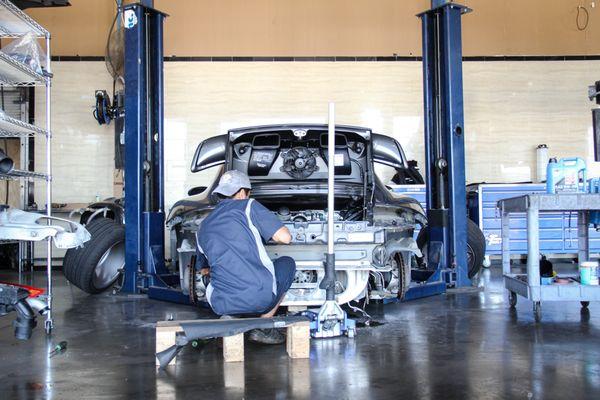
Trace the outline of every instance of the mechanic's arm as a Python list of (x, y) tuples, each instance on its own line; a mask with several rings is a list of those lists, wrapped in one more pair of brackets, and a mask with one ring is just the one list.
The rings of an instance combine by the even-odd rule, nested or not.
[(278, 230), (277, 230), (273, 236), (272, 235), (272, 240), (280, 244), (288, 244), (292, 241), (292, 237), (287, 227), (283, 226)]
[(272, 211), (269, 210), (257, 201), (253, 201), (251, 212), (251, 219), (254, 224), (255, 225), (264, 241), (272, 240), (279, 244), (289, 244), (292, 239), (291, 235), (287, 227), (285, 227)]

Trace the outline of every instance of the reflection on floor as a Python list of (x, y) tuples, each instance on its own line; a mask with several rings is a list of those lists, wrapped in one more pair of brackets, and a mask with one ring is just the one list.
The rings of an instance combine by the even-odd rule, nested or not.
[[(44, 334), (41, 321), (30, 342), (18, 342), (13, 338), (12, 316), (0, 317), (0, 390), (2, 398), (106, 399), (133, 398), (219, 398), (382, 399), (418, 399), (547, 398), (566, 399), (600, 398), (600, 304), (591, 304), (588, 312), (581, 312), (579, 303), (543, 303), (543, 323), (534, 324), (530, 303), (520, 298), (516, 310), (509, 310), (497, 265), (482, 274), (480, 285), (486, 289), (462, 291), (401, 304), (371, 305), (368, 312), (383, 325), (360, 329), (354, 341), (344, 338), (312, 341), (310, 360), (289, 360), (283, 346), (266, 347), (247, 345), (245, 363), (224, 364), (218, 346), (213, 340), (197, 350), (189, 346), (181, 353), (176, 366), (157, 372), (154, 363), (154, 322), (168, 318), (185, 319), (210, 316), (208, 311), (150, 300), (142, 296), (87, 295), (68, 285), (60, 273), (56, 273), (56, 328), (50, 341)], [(68, 352), (50, 359), (46, 356), (51, 345), (63, 340), (68, 341)], [(0, 280), (14, 280), (16, 275), (0, 272)], [(35, 276), (37, 285), (44, 285), (43, 277)]]

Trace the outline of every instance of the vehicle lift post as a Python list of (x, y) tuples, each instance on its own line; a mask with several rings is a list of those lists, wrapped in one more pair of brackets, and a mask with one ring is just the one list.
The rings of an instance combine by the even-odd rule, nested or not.
[(427, 250), (428, 268), (437, 271), (429, 278), (429, 282), (440, 281), (445, 285), (461, 287), (470, 285), (467, 261), (467, 225), (463, 107), (461, 20), (463, 14), (470, 12), (470, 8), (445, 0), (432, 0), (431, 9), (418, 15), (422, 22), (424, 114), (424, 131), (426, 158), (426, 196), (429, 233)]
[[(125, 266), (123, 283), (121, 291), (125, 293), (139, 293), (146, 290), (150, 297), (153, 291), (168, 288), (168, 284), (179, 279), (166, 269), (164, 261), (165, 242), (164, 237), (165, 214), (164, 193), (163, 70), (163, 23), (166, 15), (152, 8), (152, 1), (147, 0), (140, 3), (126, 5), (123, 9), (125, 40), (124, 62), (125, 78), (125, 192)], [(169, 290), (175, 298), (168, 300), (177, 301), (178, 292)]]

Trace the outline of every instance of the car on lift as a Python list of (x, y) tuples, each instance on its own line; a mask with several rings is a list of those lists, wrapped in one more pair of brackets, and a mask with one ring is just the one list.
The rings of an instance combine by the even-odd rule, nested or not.
[[(326, 295), (319, 285), (324, 276), (324, 260), (327, 243), (326, 217), (328, 161), (327, 148), (327, 126), (318, 124), (289, 124), (240, 128), (206, 139), (197, 147), (191, 166), (192, 173), (211, 168), (220, 168), (215, 180), (207, 187), (195, 187), (188, 192), (189, 197), (176, 202), (168, 214), (167, 225), (170, 233), (171, 271), (179, 273), (180, 289), (193, 302), (205, 302), (206, 279), (195, 267), (196, 231), (220, 199), (213, 191), (223, 171), (234, 169), (247, 173), (252, 183), (251, 196), (272, 211), (290, 231), (293, 239), (291, 245), (265, 244), (271, 258), (287, 255), (295, 259), (297, 264), (296, 277), (282, 304), (290, 306), (312, 306), (322, 304)], [(422, 206), (413, 198), (392, 192), (375, 172), (375, 164), (381, 164), (396, 169), (395, 182), (402, 176), (411, 181), (419, 180), (418, 173), (409, 164), (399, 143), (393, 138), (372, 132), (369, 128), (337, 125), (335, 131), (335, 211), (336, 293), (339, 304), (365, 299), (403, 298), (412, 282), (425, 282), (432, 274), (421, 251), (426, 246), (427, 220)], [(67, 279), (88, 293), (97, 293), (113, 285), (124, 265), (123, 203), (116, 198), (88, 206), (82, 211), (81, 222), (88, 225), (93, 240), (82, 248), (66, 252), (64, 269)], [(485, 240), (477, 225), (468, 220), (468, 268), (470, 277), (475, 276), (481, 267), (485, 251)], [(414, 240), (415, 232), (420, 229), (418, 237)]]

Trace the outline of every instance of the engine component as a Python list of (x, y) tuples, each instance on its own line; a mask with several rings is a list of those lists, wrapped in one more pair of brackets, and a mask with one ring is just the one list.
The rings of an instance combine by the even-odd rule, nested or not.
[(27, 302), (26, 300), (29, 295), (29, 291), (24, 288), (6, 284), (0, 284), (0, 315), (5, 315), (13, 311), (17, 311), (17, 317), (13, 324), (15, 331), (15, 337), (20, 340), (26, 340), (30, 338), (34, 327), (36, 326), (35, 313)]
[(317, 275), (316, 271), (312, 270), (297, 270), (294, 279), (293, 283), (304, 283), (304, 284), (317, 282)]
[[(347, 175), (351, 174), (352, 170), (350, 158), (347, 148), (336, 148), (334, 156), (334, 166), (336, 175)], [(322, 154), (323, 158), (328, 166), (329, 164), (329, 158), (326, 149), (323, 149)]]
[(278, 149), (253, 149), (251, 154), (249, 163), (248, 168), (248, 176), (267, 176), (276, 158), (278, 153)]
[(285, 164), (281, 167), (281, 171), (286, 173), (291, 177), (299, 180), (308, 178), (319, 169), (316, 162), (315, 151), (309, 149), (304, 147), (295, 147), (281, 154)]
[[(52, 236), (54, 244), (58, 248), (72, 248), (80, 246), (90, 239), (90, 234), (82, 225), (65, 219), (53, 217), (44, 216), (37, 213), (27, 212), (17, 209), (8, 209), (0, 212), (0, 239), (8, 239), (34, 241), (40, 241)], [(67, 225), (67, 228), (57, 224), (57, 222)], [(53, 222), (53, 225), (47, 225), (47, 222)]]

